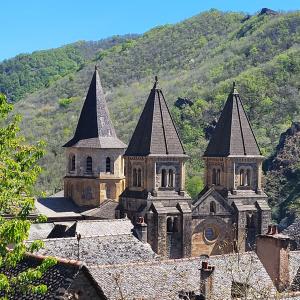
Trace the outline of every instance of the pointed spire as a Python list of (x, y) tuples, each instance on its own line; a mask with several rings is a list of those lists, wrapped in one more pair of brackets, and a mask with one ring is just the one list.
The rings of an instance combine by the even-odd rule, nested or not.
[(69, 142), (64, 145), (64, 147), (79, 147), (102, 148), (124, 148), (127, 146), (119, 140), (116, 135), (115, 130), (111, 121), (100, 79), (97, 66), (95, 66), (95, 70), (92, 78), (88, 92), (82, 108), (80, 116), (74, 136)]
[(158, 89), (159, 89), (159, 87), (158, 76), (155, 76), (155, 79), (154, 84), (152, 89), (155, 89), (153, 90)]
[(204, 157), (226, 157), (230, 155), (243, 156), (249, 155), (260, 156), (261, 153), (252, 129), (246, 114), (239, 94), (236, 88), (235, 82), (234, 81), (231, 93), (229, 95), (210, 141), (204, 154)]
[(128, 147), (125, 153), (128, 156), (146, 156), (151, 154), (156, 155), (176, 155), (185, 156), (185, 152), (181, 142), (177, 131), (161, 89), (158, 88), (158, 79), (155, 75), (155, 81), (145, 105)]

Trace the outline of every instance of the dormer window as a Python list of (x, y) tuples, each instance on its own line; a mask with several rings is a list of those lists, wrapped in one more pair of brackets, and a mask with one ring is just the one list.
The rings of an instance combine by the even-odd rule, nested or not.
[(86, 160), (86, 173), (92, 173), (92, 157), (88, 156)]

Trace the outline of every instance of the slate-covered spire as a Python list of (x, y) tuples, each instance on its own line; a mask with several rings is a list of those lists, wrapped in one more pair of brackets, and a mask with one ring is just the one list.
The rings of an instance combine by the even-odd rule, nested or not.
[(260, 156), (261, 153), (252, 129), (249, 121), (246, 115), (240, 96), (235, 87), (235, 83), (234, 82), (232, 90), (229, 95), (216, 127), (210, 141), (204, 154), (204, 157), (225, 157), (230, 155), (235, 156), (244, 156), (249, 155)]
[(125, 153), (126, 156), (168, 155), (181, 155), (185, 156), (185, 152), (166, 102), (163, 93), (159, 87), (157, 77), (155, 77), (155, 82), (153, 87), (150, 92), (149, 96), (143, 110), (128, 147)]
[(101, 148), (126, 148), (126, 145), (117, 138), (113, 125), (110, 118), (109, 113), (97, 68), (95, 66), (95, 71), (93, 75), (87, 95), (82, 108), (80, 116), (74, 136), (71, 140), (64, 145), (64, 147), (78, 147)]

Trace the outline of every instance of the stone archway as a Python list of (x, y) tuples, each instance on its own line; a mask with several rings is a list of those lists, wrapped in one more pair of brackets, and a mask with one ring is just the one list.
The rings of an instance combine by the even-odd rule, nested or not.
[(232, 225), (227, 223), (222, 219), (218, 217), (209, 217), (204, 220), (201, 220), (197, 225), (197, 220), (193, 220), (193, 223), (196, 223), (192, 235), (192, 246), (191, 255), (195, 257), (195, 256), (206, 255), (213, 255), (227, 253), (233, 251), (233, 230)]

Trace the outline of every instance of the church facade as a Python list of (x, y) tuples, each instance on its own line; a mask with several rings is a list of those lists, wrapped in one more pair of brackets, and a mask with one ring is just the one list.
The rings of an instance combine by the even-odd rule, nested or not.
[(192, 200), (185, 189), (185, 164), (188, 158), (181, 141), (163, 93), (156, 78), (136, 127), (127, 148), (116, 136), (108, 111), (97, 70), (96, 69), (81, 114), (74, 137), (65, 145), (67, 158), (67, 173), (64, 179), (65, 195), (81, 206), (90, 205), (97, 207), (106, 199), (120, 201), (115, 212), (117, 218), (129, 217), (135, 226), (135, 233), (142, 240), (149, 243), (154, 251), (162, 257), (173, 258), (219, 254), (237, 251), (246, 251), (253, 248), (256, 235), (265, 232), (271, 220), (271, 212), (267, 202), (267, 198), (262, 188), (262, 164), (263, 158), (243, 106), (242, 101), (235, 87), (231, 90), (215, 129), (203, 157), (205, 164), (205, 187), (196, 199)]

